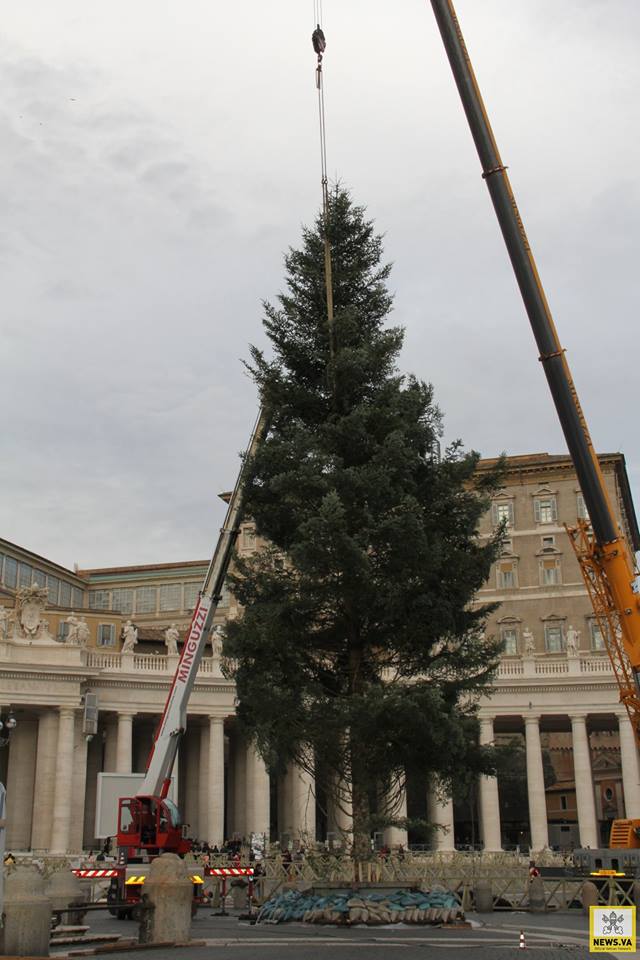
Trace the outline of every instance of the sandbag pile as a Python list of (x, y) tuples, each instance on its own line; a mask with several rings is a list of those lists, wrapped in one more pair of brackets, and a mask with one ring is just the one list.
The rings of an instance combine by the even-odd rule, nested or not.
[(398, 923), (426, 924), (451, 922), (463, 917), (463, 912), (454, 895), (444, 890), (434, 890), (429, 892), (402, 890), (372, 891), (368, 890), (340, 891), (324, 896), (290, 890), (279, 894), (266, 902), (259, 911), (257, 922), (278, 923), (292, 921), (341, 925), (382, 925)]

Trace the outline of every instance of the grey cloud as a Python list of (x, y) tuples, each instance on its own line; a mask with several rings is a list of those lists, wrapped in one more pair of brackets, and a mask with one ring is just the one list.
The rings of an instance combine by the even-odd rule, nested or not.
[[(319, 204), (317, 119), (309, 18), (295, 0), (268, 9), (252, 0), (244, 8), (186, 2), (170, 16), (152, 3), (99, 5), (78, 19), (76, 0), (39, 3), (36, 21), (20, 3), (5, 10), (0, 58), (0, 138), (0, 280), (2, 284), (0, 401), (9, 418), (0, 466), (0, 527), (6, 537), (67, 564), (93, 565), (207, 556), (222, 512), (215, 495), (230, 486), (255, 413), (256, 391), (240, 365), (250, 342), (264, 343), (260, 303), (282, 288), (282, 252), (299, 241), (300, 224), (312, 222)], [(395, 5), (373, 0), (364, 18), (362, 3), (326, 5), (329, 168), (340, 175), (383, 230), (396, 298), (393, 321), (407, 326), (402, 368), (434, 382), (448, 438), (459, 437), (485, 454), (564, 449), (527, 323), (428, 4)], [(636, 490), (640, 471), (635, 411), (638, 295), (634, 278), (640, 219), (635, 95), (640, 73), (635, 48), (640, 12), (636, 0), (564, 1), (456, 0), (461, 20), (596, 441), (601, 448), (623, 447)]]

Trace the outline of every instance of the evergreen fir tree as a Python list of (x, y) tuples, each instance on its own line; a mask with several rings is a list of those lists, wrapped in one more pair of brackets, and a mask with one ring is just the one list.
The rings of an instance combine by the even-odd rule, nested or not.
[(265, 328), (273, 348), (273, 358), (252, 347), (250, 368), (270, 417), (269, 432), (249, 468), (245, 509), (271, 547), (249, 558), (237, 558), (231, 587), (244, 609), (243, 618), (228, 624), (225, 648), (237, 686), (239, 720), (274, 771), (294, 761), (311, 770), (335, 803), (352, 802), (355, 856), (367, 856), (371, 829), (392, 821), (393, 794), (414, 772), (435, 774), (449, 786), (460, 768), (491, 773), (491, 753), (476, 746), (475, 700), (493, 676), (500, 645), (482, 633), (490, 607), (474, 601), (499, 550), (500, 531), (490, 541), (478, 539), (478, 523), (499, 475), (476, 472), (478, 454), (464, 453), (458, 442), (438, 456), (441, 419), (430, 385), (398, 372), (397, 362), (403, 339), (402, 329), (384, 325), (393, 304), (386, 283), (391, 268), (381, 264), (382, 242), (364, 213), (341, 187), (332, 191), (328, 229), (331, 243), (335, 313), (333, 362), (330, 358), (323, 260), (324, 223), (320, 216), (313, 229), (304, 229), (302, 246), (285, 256), (286, 289), (277, 306), (265, 304)]

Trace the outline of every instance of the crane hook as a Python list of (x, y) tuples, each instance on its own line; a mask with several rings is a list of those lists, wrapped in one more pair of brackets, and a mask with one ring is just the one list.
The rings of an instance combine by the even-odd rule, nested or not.
[(319, 91), (321, 87), (322, 63), (323, 55), (326, 48), (326, 41), (324, 33), (319, 23), (312, 34), (312, 42), (313, 48), (317, 55), (316, 80), (316, 85)]

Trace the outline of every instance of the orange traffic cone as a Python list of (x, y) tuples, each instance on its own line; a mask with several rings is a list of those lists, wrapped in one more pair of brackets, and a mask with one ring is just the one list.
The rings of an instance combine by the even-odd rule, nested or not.
[(519, 944), (519, 948), (522, 949), (527, 949), (524, 931), (520, 932)]

